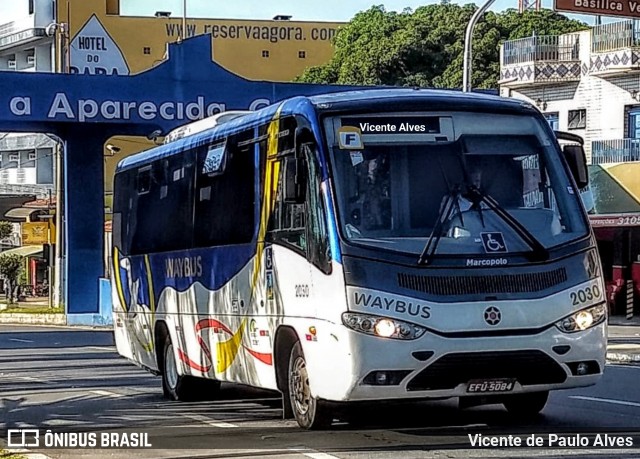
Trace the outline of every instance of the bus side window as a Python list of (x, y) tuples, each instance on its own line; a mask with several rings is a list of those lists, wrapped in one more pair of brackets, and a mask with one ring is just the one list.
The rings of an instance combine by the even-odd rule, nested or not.
[[(275, 201), (269, 220), (267, 237), (269, 241), (282, 244), (306, 254), (307, 249), (305, 203), (285, 202), (284, 196), (285, 164), (285, 158), (293, 158), (295, 151), (295, 138), (296, 120), (290, 116), (280, 120), (277, 144), (277, 157), (266, 160), (264, 180), (269, 180), (273, 183), (277, 183)], [(266, 158), (269, 146), (267, 142), (261, 145), (261, 156)], [(265, 176), (270, 173), (271, 177)]]
[(273, 167), (267, 167), (267, 172), (275, 175), (277, 170), (277, 177), (273, 175), (272, 180), (277, 181), (277, 189), (275, 203), (269, 223), (268, 233), (268, 237), (270, 241), (290, 246), (306, 253), (307, 243), (305, 230), (306, 226), (305, 203), (298, 204), (284, 201), (285, 162), (283, 158), (273, 163)]
[(316, 147), (315, 143), (304, 143), (301, 147), (303, 156), (308, 167), (306, 199), (307, 203), (307, 213), (308, 217), (307, 221), (309, 245), (308, 254), (309, 261), (326, 273), (330, 273), (331, 269), (330, 259), (331, 259), (327, 225), (327, 220), (321, 188), (321, 181), (320, 170), (316, 155)]
[(198, 149), (198, 166), (196, 183), (194, 241), (195, 247), (203, 247), (249, 243), (253, 237), (255, 225), (255, 157), (253, 146), (237, 147), (239, 142), (253, 137), (253, 131), (247, 131), (225, 141), (219, 140)]
[(132, 236), (130, 249), (132, 254), (154, 253), (186, 249), (191, 248), (193, 227), (193, 172), (195, 153), (191, 150), (186, 150), (182, 154), (158, 161), (139, 169), (136, 178), (136, 196), (131, 211), (136, 217), (131, 228)]
[(114, 197), (113, 202), (112, 233), (113, 240), (112, 241), (113, 246), (117, 247), (123, 255), (129, 255), (132, 233), (129, 228), (131, 224), (135, 222), (134, 216), (131, 211), (132, 197), (134, 191), (132, 182), (135, 178), (134, 171), (131, 170), (117, 173), (114, 178)]

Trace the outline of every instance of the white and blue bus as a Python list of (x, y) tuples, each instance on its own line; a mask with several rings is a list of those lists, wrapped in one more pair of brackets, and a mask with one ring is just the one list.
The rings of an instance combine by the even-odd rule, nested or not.
[(602, 377), (605, 363), (607, 313), (601, 267), (593, 235), (578, 190), (588, 182), (584, 149), (576, 144), (562, 146), (542, 115), (528, 103), (489, 95), (412, 89), (376, 89), (289, 99), (253, 113), (240, 114), (209, 128), (194, 129), (181, 138), (121, 160), (116, 171), (114, 189), (112, 284), (115, 338), (119, 354), (162, 377), (164, 396), (177, 400), (214, 396), (223, 381), (280, 391), (283, 395), (284, 414), (309, 429), (330, 425), (337, 407), (349, 406), (349, 402), (459, 397), (461, 404), (501, 403), (512, 413), (532, 416), (544, 408), (551, 390), (593, 385)]

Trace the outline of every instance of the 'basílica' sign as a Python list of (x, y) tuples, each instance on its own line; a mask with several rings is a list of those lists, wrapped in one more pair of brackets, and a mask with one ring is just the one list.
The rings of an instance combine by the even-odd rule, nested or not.
[(554, 0), (554, 10), (564, 12), (587, 14), (592, 14), (608, 16), (619, 16), (631, 18), (640, 18), (640, 0)]

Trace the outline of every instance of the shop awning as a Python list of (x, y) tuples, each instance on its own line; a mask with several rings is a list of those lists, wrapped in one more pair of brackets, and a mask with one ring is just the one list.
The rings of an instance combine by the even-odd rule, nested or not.
[(0, 253), (0, 255), (7, 255), (16, 254), (24, 257), (31, 256), (38, 256), (42, 255), (43, 251), (43, 247), (40, 245), (31, 245), (27, 246), (23, 246), (6, 250)]
[(11, 209), (5, 213), (5, 217), (9, 219), (18, 220), (23, 220), (32, 219), (41, 214), (46, 213), (44, 209), (32, 208), (20, 207)]

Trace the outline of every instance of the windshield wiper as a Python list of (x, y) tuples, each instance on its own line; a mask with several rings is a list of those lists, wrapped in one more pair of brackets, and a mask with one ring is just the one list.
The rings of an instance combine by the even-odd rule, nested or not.
[(480, 213), (480, 202), (484, 202), (487, 206), (516, 232), (520, 237), (532, 250), (532, 261), (541, 261), (548, 260), (549, 256), (548, 250), (539, 242), (531, 232), (516, 219), (507, 212), (494, 198), (481, 192), (475, 185), (469, 185), (468, 192), (474, 203), (478, 202), (477, 208)]
[(438, 158), (439, 167), (447, 187), (449, 193), (445, 195), (446, 199), (442, 205), (433, 228), (430, 234), (426, 244), (421, 254), (418, 259), (418, 265), (427, 264), (430, 260), (431, 256), (434, 254), (442, 235), (442, 226), (450, 217), (455, 207), (462, 220), (462, 215), (459, 201), (460, 189), (460, 185), (451, 186), (449, 179), (445, 171), (440, 158)]
[(456, 188), (448, 193), (437, 217), (436, 222), (430, 234), (424, 249), (418, 260), (418, 264), (427, 264), (435, 251), (442, 235), (442, 229), (443, 225), (449, 218), (455, 207), (460, 214), (459, 202), (458, 197), (460, 193)]

